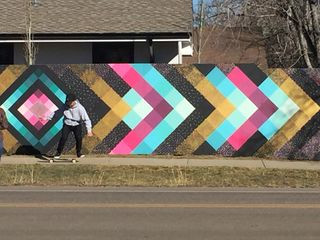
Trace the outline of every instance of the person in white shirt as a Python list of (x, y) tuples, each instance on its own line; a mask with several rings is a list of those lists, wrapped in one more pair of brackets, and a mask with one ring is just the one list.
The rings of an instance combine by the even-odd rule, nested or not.
[[(77, 157), (80, 158), (84, 157), (81, 151), (82, 149), (82, 123), (84, 122), (86, 127), (88, 136), (93, 136), (92, 131), (92, 126), (91, 121), (84, 107), (80, 103), (77, 98), (74, 94), (68, 94), (66, 100), (66, 108), (63, 113), (64, 115), (64, 119), (63, 123), (62, 134), (58, 145), (57, 152), (53, 158), (59, 159), (61, 155), (66, 142), (70, 133), (73, 132), (75, 137), (76, 143), (76, 149)], [(47, 118), (52, 120), (54, 113)]]

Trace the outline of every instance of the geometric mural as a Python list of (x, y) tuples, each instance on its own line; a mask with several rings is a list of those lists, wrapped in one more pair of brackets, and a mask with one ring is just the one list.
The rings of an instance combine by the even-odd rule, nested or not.
[[(63, 118), (62, 109), (67, 93), (74, 92), (86, 109), (92, 121), (94, 137), (88, 138), (84, 137), (84, 150), (88, 153), (105, 154), (198, 154), (232, 156), (260, 156), (293, 159), (307, 159), (320, 160), (320, 80), (320, 72), (316, 69), (268, 69), (263, 71), (253, 64), (225, 65), (202, 64), (196, 65), (140, 64), (90, 65), (6, 66), (0, 66), (0, 104), (6, 112), (10, 128), (4, 132), (4, 147), (7, 152), (15, 152), (18, 146), (31, 146), (43, 153), (54, 152), (61, 133)], [(73, 150), (76, 144), (72, 136), (66, 147), (67, 152)], [(42, 119), (54, 112), (56, 113), (51, 121)]]

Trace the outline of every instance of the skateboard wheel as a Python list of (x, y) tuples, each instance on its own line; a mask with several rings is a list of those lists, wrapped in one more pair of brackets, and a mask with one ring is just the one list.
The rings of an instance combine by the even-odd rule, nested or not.
[(76, 160), (74, 159), (73, 158), (72, 163), (76, 163)]
[(49, 162), (52, 163), (55, 161), (51, 159)]

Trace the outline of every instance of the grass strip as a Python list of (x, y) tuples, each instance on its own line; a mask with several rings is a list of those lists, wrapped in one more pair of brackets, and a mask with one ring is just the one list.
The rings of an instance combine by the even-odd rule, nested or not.
[(320, 187), (320, 171), (310, 170), (295, 170), (251, 168), (227, 167), (162, 167), (140, 166), (108, 166), (86, 165), (42, 165), (38, 164), (32, 165), (17, 165), (0, 165), (0, 185), (4, 186), (17, 185), (56, 186), (132, 186), (177, 187), (181, 186), (194, 187), (279, 187), (302, 188), (313, 188)]

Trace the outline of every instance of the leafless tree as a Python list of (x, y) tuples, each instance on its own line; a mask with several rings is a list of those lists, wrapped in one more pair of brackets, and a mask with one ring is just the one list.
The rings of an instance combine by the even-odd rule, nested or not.
[[(194, 26), (193, 37), (194, 51), (197, 56), (197, 62), (201, 64), (202, 58), (202, 52), (208, 43), (211, 38), (216, 37), (212, 35), (218, 31), (222, 34), (226, 29), (230, 30), (232, 27), (236, 26), (239, 19), (237, 13), (242, 5), (241, 4), (242, 0), (209, 0), (211, 1), (200, 0), (197, 6), (194, 7), (194, 11), (193, 18)], [(237, 38), (236, 34), (234, 37)]]
[(33, 35), (34, 37), (33, 30), (33, 20), (32, 15), (33, 17), (32, 11), (33, 13), (33, 7), (35, 7), (37, 3), (35, 0), (26, 0), (24, 1), (25, 5), (25, 28), (26, 26), (25, 35), (25, 43), (24, 48), (26, 64), (31, 65), (35, 64), (35, 62), (37, 51), (37, 47), (33, 41)]
[(243, 4), (243, 11), (242, 13), (248, 24), (252, 26), (258, 26), (262, 28), (264, 36), (268, 45), (268, 51), (271, 57), (270, 65), (278, 67), (290, 67), (294, 66), (299, 67), (307, 67), (309, 68), (320, 67), (320, 41), (319, 8), (319, 0), (245, 0)]

